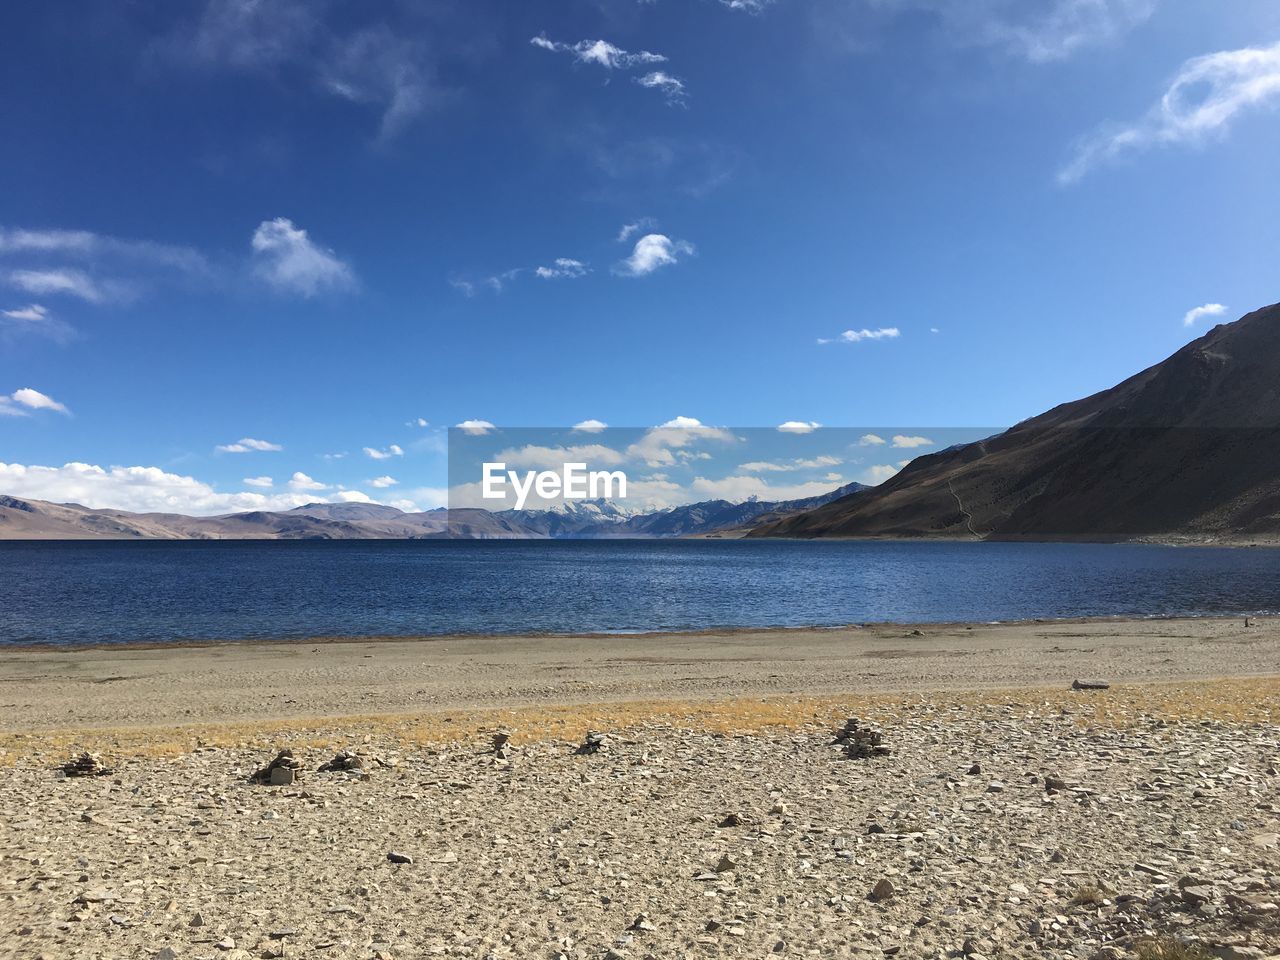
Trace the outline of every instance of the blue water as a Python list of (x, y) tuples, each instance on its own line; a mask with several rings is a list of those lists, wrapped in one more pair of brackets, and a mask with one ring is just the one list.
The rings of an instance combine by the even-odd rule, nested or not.
[(0, 543), (0, 643), (79, 643), (472, 633), (605, 632), (723, 627), (827, 625), (879, 621), (979, 621), (1071, 616), (1240, 614), (1280, 612), (1280, 550), (1172, 548), (1138, 545), (745, 541), (447, 541), (151, 542)]

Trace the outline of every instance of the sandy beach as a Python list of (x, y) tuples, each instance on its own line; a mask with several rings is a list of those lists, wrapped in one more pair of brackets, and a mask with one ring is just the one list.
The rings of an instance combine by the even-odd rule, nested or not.
[[(1273, 715), (1280, 703), (1280, 622), (1236, 619), (903, 626), (602, 637), (465, 638), (211, 645), (176, 648), (7, 649), (0, 654), (0, 957), (567, 957), (1266, 957), (1280, 952), (1280, 741)], [(887, 755), (852, 756), (834, 734), (851, 717), (880, 736)], [(298, 765), (290, 785), (259, 786), (249, 776), (287, 746)], [(97, 752), (108, 775), (66, 778), (57, 767), (82, 750)], [(319, 772), (341, 750), (360, 756), (352, 770)], [(1107, 690), (1071, 690), (1078, 678), (1106, 680)], [(598, 750), (579, 750), (589, 730), (604, 735)]]

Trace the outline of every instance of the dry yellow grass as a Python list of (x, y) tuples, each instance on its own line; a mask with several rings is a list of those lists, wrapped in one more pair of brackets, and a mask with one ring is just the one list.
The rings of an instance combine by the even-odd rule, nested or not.
[(287, 741), (293, 747), (340, 748), (367, 736), (397, 741), (406, 748), (429, 748), (461, 743), (482, 743), (497, 727), (514, 731), (514, 743), (579, 740), (591, 728), (618, 733), (646, 727), (670, 727), (729, 734), (830, 728), (850, 715), (881, 724), (907, 712), (932, 711), (943, 724), (949, 714), (990, 711), (1064, 715), (1077, 725), (1118, 728), (1158, 719), (1169, 723), (1212, 721), (1249, 724), (1271, 724), (1280, 710), (1280, 676), (1120, 686), (1101, 693), (1077, 693), (1059, 688), (920, 693), (876, 693), (815, 697), (740, 698), (709, 700), (641, 700), (603, 704), (533, 705), (501, 709), (454, 710), (414, 714), (383, 714), (235, 721), (213, 724), (110, 728), (56, 729), (0, 734), (0, 764), (10, 765), (24, 758), (48, 759), (86, 749), (116, 757), (178, 757), (202, 745), (268, 747)]

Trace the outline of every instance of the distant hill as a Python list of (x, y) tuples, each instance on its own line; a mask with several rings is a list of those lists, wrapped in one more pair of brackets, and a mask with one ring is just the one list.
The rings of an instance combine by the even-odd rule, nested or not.
[(783, 515), (842, 495), (862, 485), (850, 484), (821, 497), (781, 503), (712, 501), (643, 515), (624, 512), (607, 502), (572, 503), (562, 509), (491, 512), (483, 509), (443, 509), (414, 513), (383, 505), (360, 503), (315, 503), (281, 512), (258, 511), (207, 517), (157, 513), (144, 514), (0, 496), (0, 540), (35, 539), (536, 539), (660, 538), (699, 535), (741, 526), (762, 515)]
[(1204, 542), (1274, 542), (1280, 539), (1280, 304), (1214, 328), (1158, 364), (1099, 394), (1054, 408), (995, 437), (915, 459), (896, 476), (868, 492), (758, 526), (748, 535), (783, 537), (921, 537), (1008, 540), (1150, 540)]

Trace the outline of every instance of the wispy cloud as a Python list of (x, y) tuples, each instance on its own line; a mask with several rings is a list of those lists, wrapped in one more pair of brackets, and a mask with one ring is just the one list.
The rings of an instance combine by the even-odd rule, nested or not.
[(1063, 61), (1088, 48), (1116, 41), (1151, 17), (1158, 0), (1042, 0), (1036, 3), (1020, 0), (863, 0), (849, 4), (843, 15), (865, 19), (871, 14), (928, 13), (936, 18), (950, 42), (960, 45), (992, 47), (1034, 64), (1043, 64)]
[(386, 21), (344, 31), (319, 16), (324, 4), (293, 0), (208, 0), (198, 20), (183, 25), (161, 48), (172, 61), (201, 68), (276, 75), (286, 81), (298, 77), (311, 88), (380, 111), (378, 140), (389, 140), (449, 94), (436, 81), (436, 64), (419, 32), (395, 28)]
[(900, 330), (895, 327), (872, 329), (865, 328), (858, 330), (850, 329), (845, 331), (835, 338), (818, 338), (817, 344), (845, 343), (857, 343), (872, 340), (892, 339), (900, 337)]
[(40, 304), (31, 304), (26, 307), (0, 311), (0, 315), (11, 320), (34, 323), (43, 323), (49, 319), (49, 310)]
[(638, 65), (660, 63), (668, 60), (665, 56), (647, 51), (631, 53), (604, 40), (584, 40), (574, 44), (570, 44), (549, 40), (543, 33), (530, 39), (530, 44), (548, 51), (569, 54), (578, 62), (586, 64), (594, 64), (607, 69), (628, 69)]
[(662, 267), (676, 264), (681, 258), (693, 255), (696, 251), (692, 244), (683, 240), (675, 240), (663, 234), (647, 234), (636, 241), (632, 254), (620, 262), (615, 267), (615, 272), (623, 276), (638, 277), (647, 275)]
[(8, 283), (15, 288), (34, 295), (63, 295), (75, 297), (90, 303), (99, 304), (111, 299), (123, 298), (126, 293), (125, 287), (116, 285), (104, 286), (82, 271), (74, 269), (19, 269), (8, 272)]
[(758, 461), (740, 464), (738, 469), (750, 473), (773, 472), (790, 472), (828, 468), (841, 465), (843, 461), (839, 458), (827, 454), (812, 458), (800, 458), (784, 461)]
[(306, 230), (296, 227), (291, 219), (281, 217), (262, 222), (254, 232), (251, 242), (257, 274), (278, 291), (310, 297), (322, 292), (349, 290), (356, 286), (355, 276), (350, 266), (337, 257), (333, 251), (319, 246), (311, 239)]
[(607, 428), (607, 424), (597, 419), (587, 419), (574, 425), (572, 429), (576, 432), (594, 434), (602, 432)]
[(254, 452), (275, 452), (283, 450), (283, 445), (259, 439), (249, 438), (243, 438), (235, 442), (215, 447), (216, 452), (236, 454)]
[(686, 88), (683, 81), (662, 70), (649, 72), (643, 76), (635, 78), (635, 82), (645, 88), (659, 91), (670, 105), (683, 105), (687, 100)]
[(398, 481), (394, 478), (390, 476), (384, 475), (371, 480), (370, 485), (376, 488), (382, 489), (397, 485)]
[(17, 416), (26, 416), (32, 411), (51, 411), (69, 415), (70, 412), (66, 406), (43, 393), (28, 387), (17, 389), (8, 396), (0, 395), (0, 415)]
[(637, 220), (626, 224), (621, 227), (616, 239), (620, 243), (625, 242), (633, 235), (644, 229), (649, 229), (657, 226), (656, 221), (649, 217), (642, 217)]
[(1161, 98), (1142, 118), (1130, 124), (1108, 125), (1077, 143), (1072, 160), (1059, 172), (1058, 179), (1061, 184), (1074, 184), (1098, 166), (1129, 154), (1161, 146), (1195, 145), (1226, 134), (1235, 120), (1243, 114), (1280, 103), (1280, 42), (1271, 46), (1218, 52), (1186, 60)]
[(554, 262), (554, 266), (540, 266), (534, 269), (535, 276), (545, 279), (579, 278), (586, 275), (589, 271), (589, 267), (584, 263), (578, 260), (569, 258), (557, 258)]
[(1205, 317), (1214, 316), (1219, 316), (1225, 313), (1227, 309), (1225, 305), (1217, 303), (1208, 303), (1201, 306), (1198, 306), (1190, 310), (1184, 315), (1183, 322), (1184, 327), (1188, 327), (1192, 326), (1199, 320)]
[(876, 434), (870, 433), (861, 436), (858, 442), (859, 446), (879, 446), (884, 445), (887, 441), (882, 437)]
[(376, 460), (384, 460), (405, 455), (403, 450), (398, 444), (391, 444), (388, 448), (383, 449), (368, 447), (364, 447), (363, 451), (367, 457)]
[(244, 478), (242, 481), (245, 485), (257, 488), (272, 488), (274, 481), (270, 476), (260, 476), (256, 477)]
[(186, 273), (201, 274), (211, 272), (211, 266), (204, 255), (189, 247), (145, 241), (124, 239), (82, 230), (8, 228), (0, 228), (0, 254), (56, 255), (70, 258), (87, 259), (119, 258), (172, 268)]

